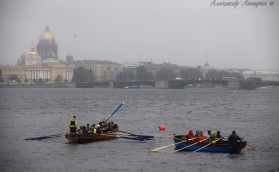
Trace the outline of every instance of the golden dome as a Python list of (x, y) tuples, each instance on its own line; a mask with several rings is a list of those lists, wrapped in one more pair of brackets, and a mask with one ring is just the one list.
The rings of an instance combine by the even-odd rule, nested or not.
[(46, 26), (45, 30), (40, 36), (40, 40), (54, 40), (55, 38), (53, 34), (49, 31), (49, 26)]

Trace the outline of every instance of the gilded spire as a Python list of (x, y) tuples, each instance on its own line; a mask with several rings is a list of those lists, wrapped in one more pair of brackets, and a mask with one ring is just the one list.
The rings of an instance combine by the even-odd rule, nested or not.
[(31, 52), (36, 52), (36, 48), (34, 36), (34, 32), (32, 35), (32, 43)]
[(34, 32), (32, 35), (32, 42), (31, 51), (28, 53), (31, 55), (38, 55), (37, 51), (36, 50), (35, 40), (34, 37)]

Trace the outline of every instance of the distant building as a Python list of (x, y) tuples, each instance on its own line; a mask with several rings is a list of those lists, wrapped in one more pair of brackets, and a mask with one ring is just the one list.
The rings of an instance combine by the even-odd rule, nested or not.
[(40, 36), (39, 41), (37, 44), (37, 49), (38, 53), (41, 57), (42, 60), (44, 60), (48, 58), (58, 59), (58, 46), (55, 40), (55, 39), (54, 35), (50, 32), (49, 26), (47, 26), (46, 25), (45, 30)]
[(185, 69), (185, 67), (179, 66), (174, 64), (168, 63), (165, 62), (160, 64), (156, 64), (152, 62), (147, 62), (139, 61), (141, 62), (137, 62), (129, 64), (128, 63), (123, 65), (123, 70), (126, 71), (131, 71), (135, 73), (136, 73), (137, 69), (137, 67), (142, 66), (147, 70), (145, 71), (151, 72), (153, 76), (155, 76), (157, 72), (163, 69), (168, 69), (174, 72), (174, 73), (176, 77), (180, 76), (180, 71), (184, 69)]
[[(43, 84), (64, 83), (72, 80), (73, 74), (73, 69), (65, 63), (63, 63), (57, 60), (58, 58), (57, 53), (58, 47), (55, 41), (54, 35), (49, 31), (49, 27), (46, 25), (45, 31), (41, 35), (38, 42), (37, 47), (38, 52), (36, 49), (34, 39), (32, 40), (32, 44), (31, 51), (22, 55), (20, 60), (18, 60), (18, 64), (14, 66), (10, 65), (0, 66), (2, 73), (2, 77), (4, 81), (4, 84), (17, 83), (32, 84), (36, 83), (37, 84)], [(10, 79), (12, 75), (16, 75), (18, 79), (16, 82)]]
[(263, 81), (279, 81), (279, 71), (272, 70), (270, 71), (258, 71), (246, 70), (248, 71), (243, 71), (242, 74), (243, 76), (246, 80), (250, 78), (259, 78)]
[[(10, 65), (0, 65), (0, 69), (2, 72), (3, 84), (10, 84), (14, 82), (14, 83), (19, 82), (23, 83), (25, 81), (26, 77), (26, 68), (25, 66), (17, 65), (12, 66)], [(12, 75), (16, 75), (18, 79), (18, 81), (9, 80)]]
[[(75, 69), (79, 67), (84, 67), (84, 68), (93, 70), (94, 74), (96, 78), (96, 81), (100, 82), (109, 81), (114, 81), (118, 73), (123, 71), (123, 67), (121, 64), (109, 61), (101, 60), (79, 60), (77, 61), (73, 61), (72, 63), (68, 63), (67, 65), (72, 68)], [(70, 57), (69, 59), (71, 59)]]
[(21, 62), (19, 62), (20, 64), (25, 65), (33, 65), (41, 62), (41, 57), (39, 56), (37, 51), (36, 50), (35, 44), (34, 40), (32, 40), (32, 44), (31, 51), (27, 53), (22, 55), (21, 58)]
[(202, 74), (204, 78), (209, 71), (215, 69), (213, 67), (209, 65), (207, 61), (206, 61), (205, 65), (202, 66), (198, 66), (199, 71), (202, 73)]

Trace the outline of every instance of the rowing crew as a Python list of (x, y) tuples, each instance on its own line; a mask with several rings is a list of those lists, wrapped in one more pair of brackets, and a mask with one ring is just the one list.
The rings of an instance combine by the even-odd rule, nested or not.
[[(189, 130), (188, 134), (186, 136), (188, 141), (189, 140), (197, 140), (199, 141), (206, 140), (206, 141), (211, 143), (212, 142), (215, 140), (219, 139), (217, 143), (224, 143), (223, 139), (225, 138), (221, 136), (221, 132), (219, 131), (218, 130), (216, 135), (215, 132), (214, 132), (210, 130), (204, 135), (203, 131), (196, 130), (195, 134), (194, 135), (192, 130)], [(236, 133), (236, 131), (232, 131), (232, 133), (228, 138), (228, 140), (229, 144), (233, 144), (237, 142), (242, 140)]]
[(70, 133), (87, 134), (105, 133), (111, 131), (115, 132), (119, 130), (119, 128), (117, 124), (116, 124), (112, 121), (100, 121), (98, 125), (94, 124), (91, 125), (91, 127), (88, 123), (87, 126), (80, 126), (79, 130), (78, 128), (77, 130), (78, 124), (76, 117), (77, 116), (73, 116), (69, 123)]

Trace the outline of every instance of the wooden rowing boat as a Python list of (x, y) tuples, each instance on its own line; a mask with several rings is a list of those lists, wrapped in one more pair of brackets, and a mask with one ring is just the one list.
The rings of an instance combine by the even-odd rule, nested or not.
[(109, 140), (117, 138), (119, 138), (118, 136), (118, 132), (108, 132), (106, 133), (98, 133), (94, 134), (88, 133), (89, 134), (73, 133), (67, 133), (65, 136), (67, 139), (69, 143), (86, 143), (100, 141)]

